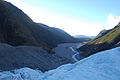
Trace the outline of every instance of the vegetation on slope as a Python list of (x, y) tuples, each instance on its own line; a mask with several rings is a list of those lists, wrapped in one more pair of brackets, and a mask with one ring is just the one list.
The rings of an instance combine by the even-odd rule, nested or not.
[(98, 36), (94, 39), (91, 41), (90, 41), (84, 45), (78, 48), (78, 51), (82, 53), (80, 55), (85, 57), (88, 56), (89, 56), (97, 52), (98, 52), (109, 49), (116, 47), (120, 45), (120, 24), (118, 24), (118, 25), (113, 28), (113, 29), (106, 31), (104, 35), (100, 36)]

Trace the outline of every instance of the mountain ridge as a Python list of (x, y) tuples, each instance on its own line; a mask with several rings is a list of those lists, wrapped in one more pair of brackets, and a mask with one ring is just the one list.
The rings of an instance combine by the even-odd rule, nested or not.
[[(44, 25), (38, 25), (37, 23), (33, 22), (33, 20), (26, 15), (28, 14), (26, 14), (21, 10), (16, 7), (10, 3), (5, 1), (1, 1), (0, 4), (0, 13), (1, 11), (0, 15), (1, 19), (0, 17), (0, 34), (1, 32), (0, 39), (1, 37), (0, 42), (5, 43), (7, 43), (13, 46), (24, 45), (35, 46), (39, 46), (48, 51), (49, 52), (50, 52), (52, 48), (57, 46), (57, 44), (71, 42), (76, 42), (76, 40), (71, 36), (70, 35), (68, 36), (62, 34), (58, 31), (55, 32), (58, 34), (53, 34), (53, 31), (50, 31), (45, 28), (46, 27), (41, 27)], [(45, 26), (49, 29), (52, 28), (45, 25), (43, 26)], [(65, 37), (60, 36), (58, 35), (62, 35)]]
[[(16, 69), (24, 67), (29, 67), (35, 69), (39, 69), (43, 71), (43, 72), (48, 70), (53, 69), (63, 64), (70, 63), (72, 62), (68, 59), (57, 55), (52, 51), (52, 48), (56, 47), (57, 45), (61, 43), (74, 42), (75, 39), (71, 36), (69, 34), (65, 33), (63, 33), (68, 35), (68, 36), (61, 34), (60, 32), (56, 31), (56, 35), (54, 31), (50, 29), (52, 28), (46, 25), (39, 25), (36, 23), (28, 16), (21, 10), (15, 6), (8, 2), (4, 1), (0, 1), (0, 58), (0, 70), (9, 70)], [(59, 36), (60, 35), (62, 36)]]
[(80, 47), (77, 49), (80, 53), (81, 56), (85, 56), (86, 57), (91, 55), (97, 52), (103, 51), (109, 49), (114, 48), (120, 46), (120, 24), (117, 25), (113, 28), (109, 30), (106, 31), (103, 35), (99, 36), (99, 35), (94, 39), (90, 41), (84, 45)]

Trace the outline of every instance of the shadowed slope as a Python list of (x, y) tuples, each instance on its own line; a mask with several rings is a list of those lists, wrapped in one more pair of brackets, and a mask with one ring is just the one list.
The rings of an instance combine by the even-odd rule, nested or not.
[[(7, 43), (14, 46), (22, 45), (26, 45), (39, 46), (48, 51), (52, 50), (50, 49), (56, 46), (60, 43), (73, 42), (76, 40), (71, 36), (70, 35), (68, 36), (62, 34), (58, 31), (56, 31), (56, 34), (53, 34), (53, 30), (50, 30), (51, 28), (45, 25), (43, 27), (42, 23), (41, 25), (37, 25), (39, 24), (33, 22), (26, 14), (16, 7), (11, 4), (11, 3), (4, 1), (0, 1), (0, 42)], [(62, 36), (59, 36), (60, 35)]]

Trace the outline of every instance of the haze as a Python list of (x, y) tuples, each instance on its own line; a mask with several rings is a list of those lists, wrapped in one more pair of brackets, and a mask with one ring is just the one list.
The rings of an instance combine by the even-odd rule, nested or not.
[(36, 22), (41, 23), (43, 23), (52, 27), (56, 27), (61, 29), (67, 32), (71, 35), (82, 35), (93, 36), (98, 34), (101, 30), (105, 29), (109, 29), (115, 26), (120, 20), (119, 12), (120, 14), (119, 7), (120, 9), (119, 3), (120, 1), (118, 0), (82, 0), (5, 0), (12, 3), (22, 10)]

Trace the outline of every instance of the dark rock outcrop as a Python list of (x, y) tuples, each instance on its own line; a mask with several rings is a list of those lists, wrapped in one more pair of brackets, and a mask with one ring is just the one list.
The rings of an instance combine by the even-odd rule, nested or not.
[(96, 38), (82, 46), (78, 48), (79, 53), (80, 51), (80, 56), (82, 56), (86, 57), (98, 52), (102, 51), (116, 47), (120, 46), (120, 24), (118, 24), (118, 25), (113, 28), (114, 29), (107, 30), (103, 33), (97, 36)]

